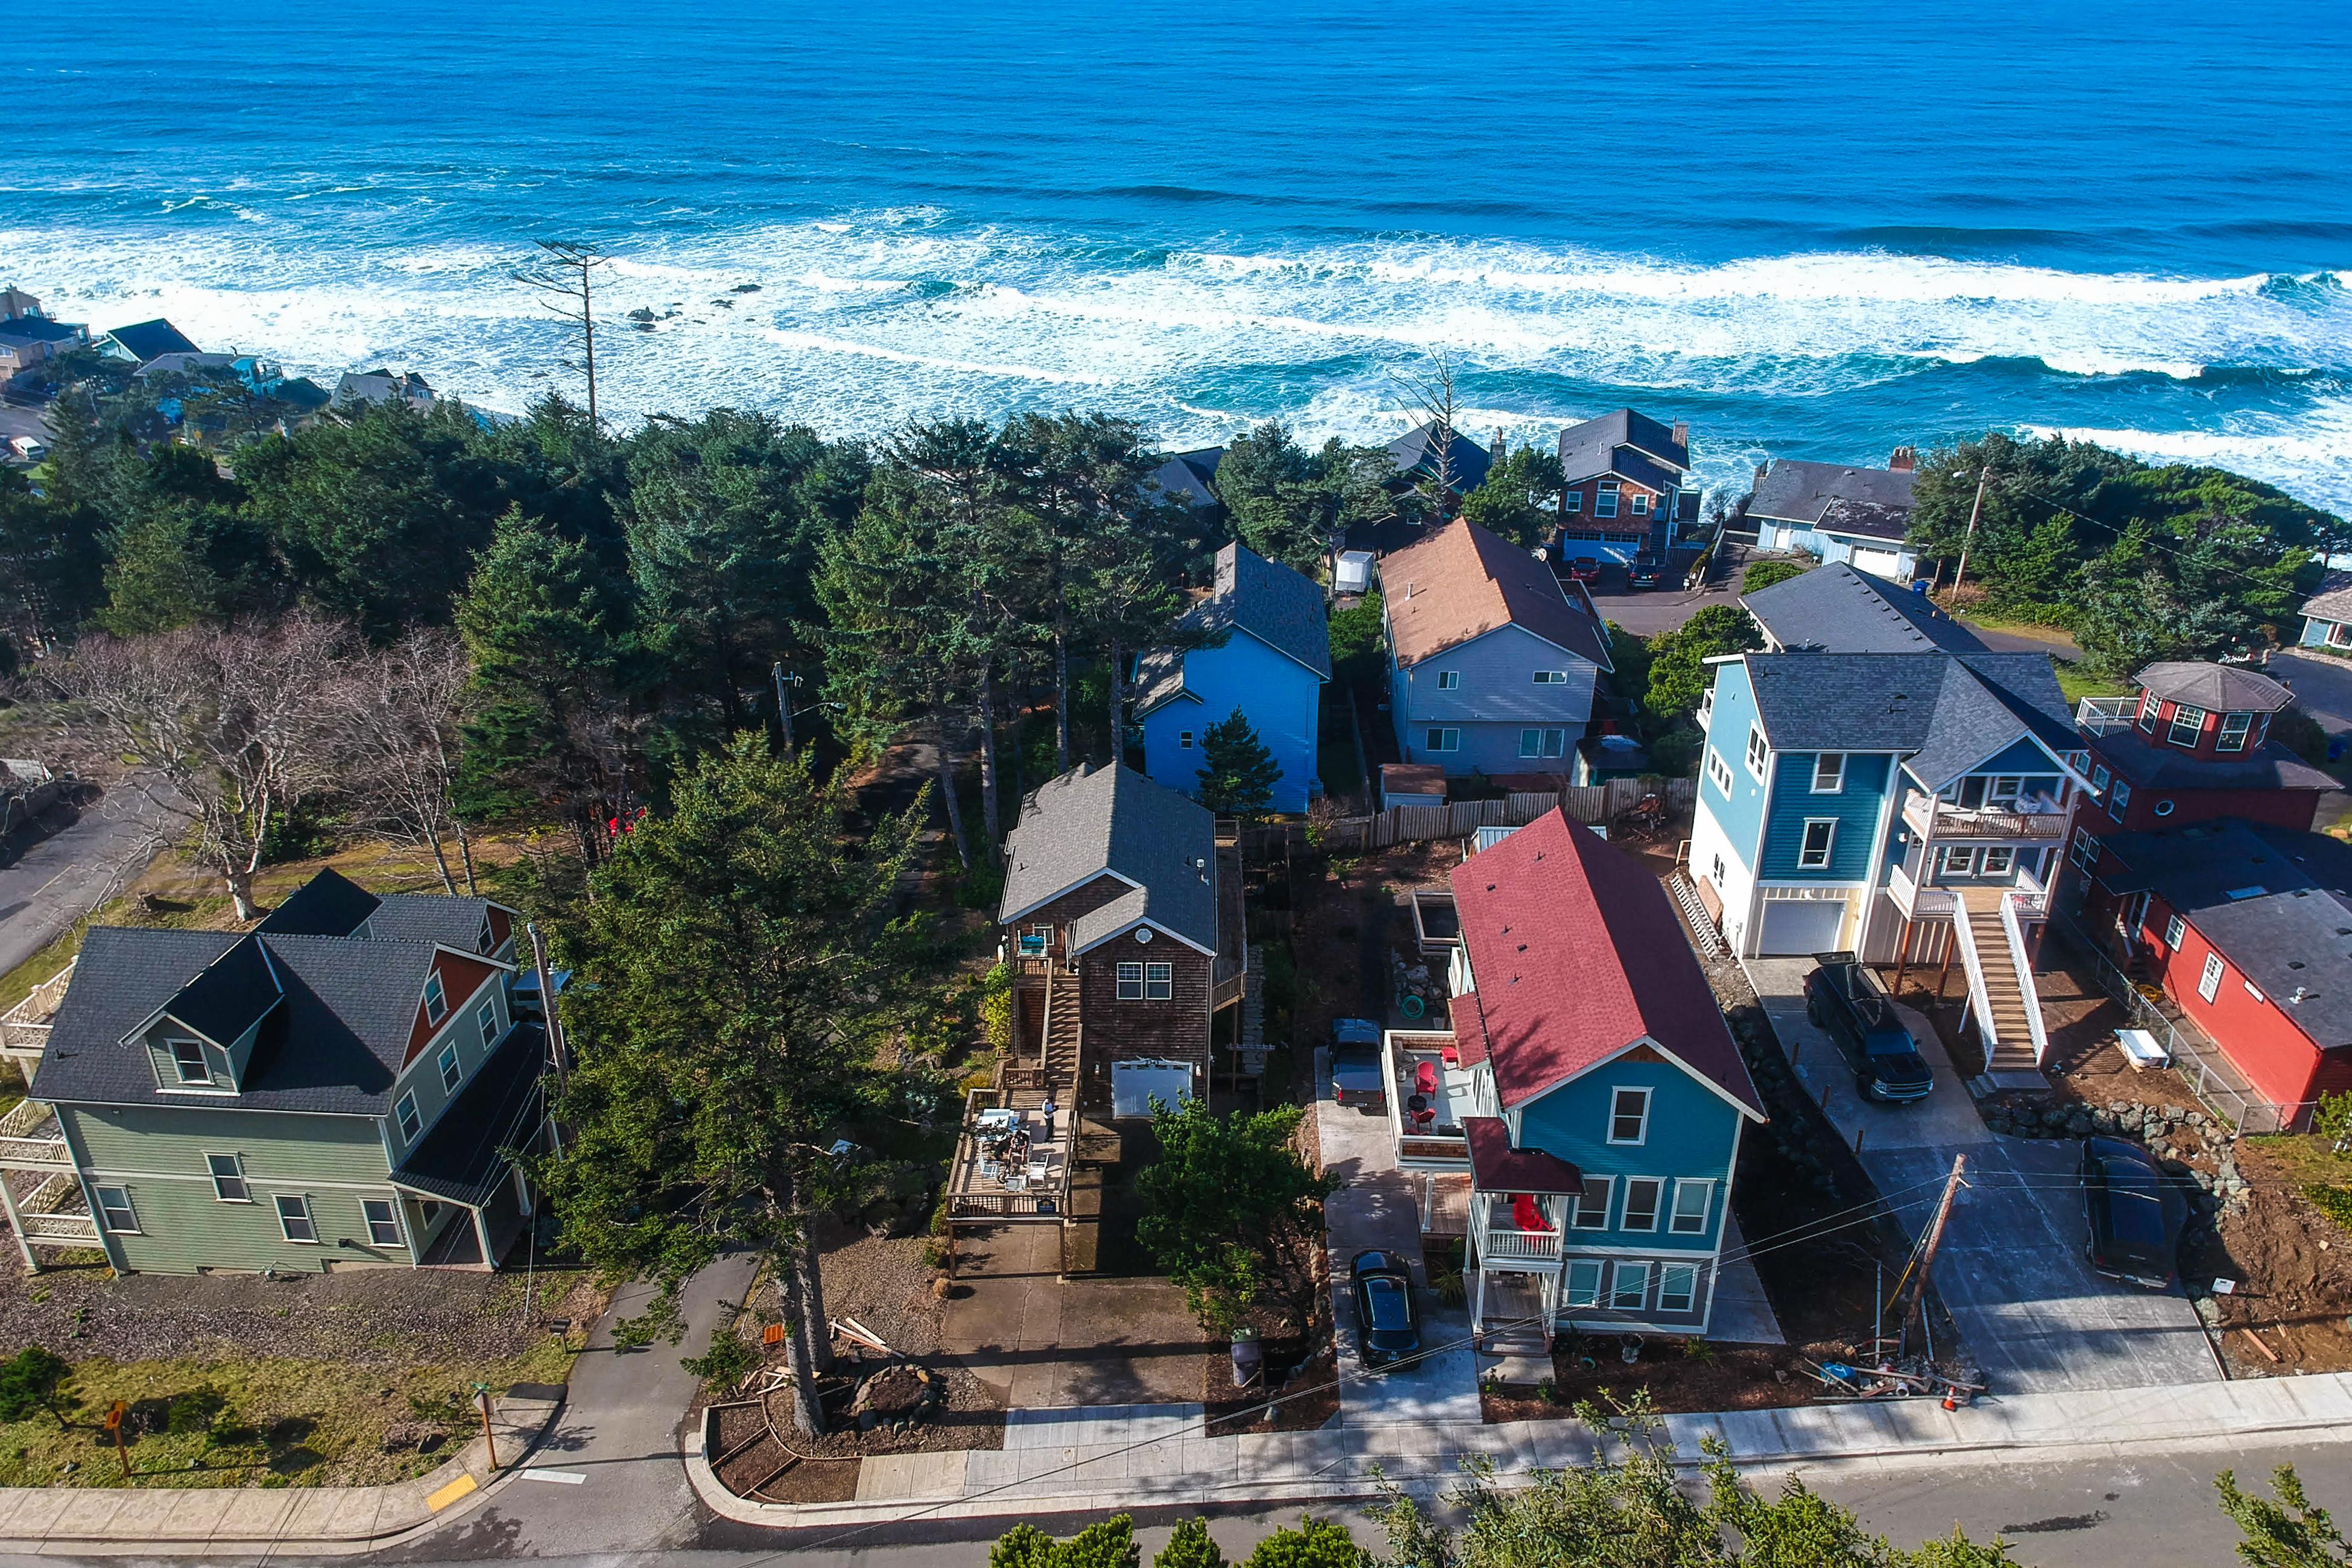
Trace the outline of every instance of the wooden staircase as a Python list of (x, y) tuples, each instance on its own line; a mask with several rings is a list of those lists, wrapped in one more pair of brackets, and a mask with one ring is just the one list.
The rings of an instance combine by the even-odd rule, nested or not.
[(2037, 1068), (2027, 1008), (2038, 1006), (2038, 997), (2031, 991), (2031, 979), (2018, 974), (2000, 914), (2000, 889), (1970, 889), (1964, 890), (1961, 900), (1981, 968), (1981, 976), (1989, 1004), (1989, 1022), (1992, 1044), (1987, 1065), (1988, 1071), (2032, 1071)]
[(1552, 1380), (1554, 1373), (1539, 1290), (1527, 1276), (1507, 1275), (1488, 1278), (1480, 1321), (1475, 1333), (1479, 1376), (1519, 1387)]
[(1081, 1044), (1081, 985), (1075, 973), (1056, 972), (1047, 979), (1044, 1042), (1045, 1087), (1055, 1088), (1075, 1083), (1078, 1070)]

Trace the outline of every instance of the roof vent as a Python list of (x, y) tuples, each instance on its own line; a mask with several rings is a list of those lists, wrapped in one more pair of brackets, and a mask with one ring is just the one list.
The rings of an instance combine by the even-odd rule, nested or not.
[(2292, 1004), (2300, 1005), (2305, 1001), (2309, 994), (2307, 987), (2298, 986), (2289, 999)]

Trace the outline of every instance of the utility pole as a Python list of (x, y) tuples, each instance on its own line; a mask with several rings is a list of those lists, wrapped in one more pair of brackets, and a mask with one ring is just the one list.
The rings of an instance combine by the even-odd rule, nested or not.
[(541, 931), (535, 922), (527, 922), (526, 929), (532, 951), (543, 1016), (544, 1026), (560, 1089), (568, 1084), (568, 1064), (562, 1031)]
[(1955, 1154), (1953, 1164), (1926, 1239), (1916, 1279), (1909, 1287), (1910, 1300), (1902, 1319), (1901, 1343), (1906, 1347), (1911, 1328), (1919, 1321), (1924, 1308), (1924, 1296), (1958, 1189), (1963, 1183), (1965, 1154)]
[(1956, 603), (1965, 574), (1968, 554), (1978, 523), (1990, 470), (1989, 464), (1980, 472), (1958, 565), (1952, 592)]
[(778, 660), (772, 667), (772, 672), (775, 689), (783, 748), (788, 753), (793, 750), (794, 744), (790, 698), (788, 690), (788, 679), (783, 664)]
[(513, 279), (541, 291), (541, 302), (555, 314), (579, 324), (582, 332), (588, 416), (593, 428), (598, 425), (598, 405), (593, 337), (592, 273), (610, 260), (609, 255), (592, 246), (576, 242), (543, 240), (537, 242), (541, 256), (513, 272)]

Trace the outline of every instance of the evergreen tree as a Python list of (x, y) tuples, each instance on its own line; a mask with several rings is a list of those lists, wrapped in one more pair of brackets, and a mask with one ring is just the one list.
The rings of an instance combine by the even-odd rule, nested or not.
[(2225, 1469), (2215, 1479), (2221, 1509), (2242, 1530), (2236, 1555), (2256, 1568), (2343, 1568), (2352, 1562), (2352, 1548), (2328, 1511), (2312, 1503), (2294, 1466), (2284, 1464), (2273, 1472), (2273, 1500), (2248, 1494), (2238, 1488), (2233, 1470)]
[(1229, 1568), (1228, 1562), (1211, 1536), (1205, 1520), (1198, 1517), (1179, 1521), (1169, 1541), (1155, 1556), (1152, 1568)]
[(1556, 509), (1565, 480), (1556, 453), (1530, 444), (1515, 449), (1491, 467), (1485, 480), (1462, 499), (1461, 515), (1524, 548), (1531, 549), (1546, 544), (1558, 520)]
[(1207, 730), (1201, 740), (1204, 764), (1198, 771), (1198, 801), (1215, 814), (1255, 821), (1271, 810), (1274, 788), (1284, 773), (1243, 712), (1237, 706), (1227, 718)]
[(1176, 1109), (1154, 1105), (1153, 1125), (1161, 1157), (1135, 1177), (1144, 1213), (1137, 1226), (1137, 1237), (1174, 1283), (1184, 1289), (1191, 1310), (1214, 1332), (1230, 1332), (1254, 1306), (1269, 1301), (1290, 1321), (1304, 1328), (1317, 1292), (1315, 1253), (1321, 1244), (1319, 1205), (1339, 1184), (1337, 1178), (1309, 1169), (1292, 1143), (1301, 1110), (1292, 1104), (1249, 1115), (1217, 1116), (1198, 1098)]

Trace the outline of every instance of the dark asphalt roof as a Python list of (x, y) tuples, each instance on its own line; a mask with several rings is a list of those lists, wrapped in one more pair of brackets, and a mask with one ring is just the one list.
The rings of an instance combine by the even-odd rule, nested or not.
[(166, 320), (159, 318), (114, 329), (107, 334), (115, 343), (142, 363), (167, 353), (201, 353), (200, 348)]
[(1874, 751), (1905, 753), (1908, 769), (1933, 788), (2022, 739), (2033, 739), (2057, 756), (2081, 747), (2048, 658), (2036, 654), (1925, 654), (1787, 652), (1744, 656), (1761, 722), (1774, 748), (1784, 751)]
[(2212, 663), (2182, 661), (2153, 664), (2137, 672), (2135, 683), (2163, 700), (2189, 704), (2211, 711), (2275, 712), (2293, 704), (2293, 692), (2279, 681), (2251, 668)]
[(509, 1163), (500, 1151), (528, 1145), (542, 1115), (542, 1074), (547, 1060), (543, 1031), (536, 1023), (513, 1027), (392, 1175), (394, 1183), (466, 1205), (479, 1206), (504, 1177)]
[(1122, 764), (1087, 764), (1042, 785), (1026, 801), (1008, 844), (1008, 866), (998, 919), (1004, 923), (1105, 873), (1132, 883), (1134, 890), (1073, 923), (1074, 941), (1080, 948), (1143, 919), (1213, 953), (1216, 950), (1214, 817), (1206, 808)]
[(469, 953), (480, 952), (480, 929), (490, 900), (429, 894), (384, 894), (380, 907), (368, 923), (371, 938), (436, 942)]
[(2342, 787), (2334, 776), (2305, 763), (2274, 741), (2249, 752), (2224, 756), (2198, 756), (2178, 747), (2153, 743), (2135, 731), (2119, 730), (2087, 740), (2084, 745), (2136, 788), (2158, 791), (2210, 789), (2305, 789), (2324, 791)]
[(0, 321), (0, 339), (48, 343), (79, 340), (81, 334), (75, 327), (43, 318), (27, 316)]
[(2173, 908), (2322, 1048), (2352, 1043), (2352, 847), (2328, 837), (2227, 819), (2165, 833), (2117, 835), (2103, 844), (2126, 868), (2101, 878), (2114, 892), (2151, 891)]
[(380, 908), (381, 900), (333, 869), (326, 867), (298, 889), (259, 922), (258, 931), (274, 933), (345, 936), (358, 930)]
[[(1667, 489), (1679, 482), (1677, 474), (1689, 468), (1687, 444), (1676, 441), (1672, 428), (1627, 407), (1567, 428), (1559, 437), (1559, 452), (1564, 474), (1569, 482), (1613, 471), (1653, 489)], [(1620, 453), (1620, 447), (1634, 448), (1633, 454)]]
[[(1188, 609), (1177, 624), (1184, 629), (1212, 635), (1236, 630), (1251, 635), (1328, 682), (1330, 678), (1326, 606), (1322, 591), (1314, 582), (1289, 567), (1268, 561), (1237, 542), (1228, 542), (1216, 555), (1214, 593)], [(1139, 718), (1184, 691), (1182, 649), (1161, 648), (1149, 651), (1139, 660), (1136, 711)]]
[(1578, 1168), (1559, 1156), (1540, 1149), (1517, 1149), (1512, 1146), (1508, 1125), (1499, 1118), (1474, 1116), (1461, 1119), (1475, 1189), (1488, 1193), (1571, 1194), (1581, 1192), (1582, 1177)]
[(1785, 648), (1811, 647), (1833, 652), (1979, 652), (1986, 647), (1974, 633), (1939, 610), (1927, 598), (1841, 562), (1822, 565), (1743, 596), (1741, 602), (1774, 645)]
[(1206, 508), (1219, 504), (1212, 483), (1226, 449), (1221, 446), (1174, 454), (1146, 478), (1144, 485), (1171, 499), (1180, 500), (1195, 508)]
[(226, 1047), (237, 1040), (280, 1000), (279, 983), (257, 935), (248, 935), (220, 954), (170, 998), (169, 1016)]
[(244, 939), (232, 932), (93, 927), (87, 932), (65, 997), (51, 1020), (52, 1031), (37, 1074), (44, 1100), (115, 1100), (112, 1087), (126, 1067), (135, 1072), (140, 1100), (152, 1097), (153, 1075), (143, 1052), (121, 1046), (121, 1037), (159, 1013), (184, 985), (215, 959)]
[(1790, 459), (1774, 459), (1756, 483), (1747, 511), (1751, 518), (1827, 525), (1840, 531), (1864, 531), (1885, 537), (1901, 538), (1913, 508), (1914, 472)]
[(2304, 615), (2327, 621), (2352, 621), (2352, 571), (2337, 571), (2330, 574), (2322, 580), (2315, 594), (2300, 606)]
[[(1435, 425), (1430, 421), (1387, 445), (1399, 474), (1418, 474), (1433, 479), (1437, 474)], [(1483, 483), (1494, 461), (1490, 453), (1456, 429), (1447, 448), (1451, 458), (1452, 481), (1455, 491), (1465, 493)]]

